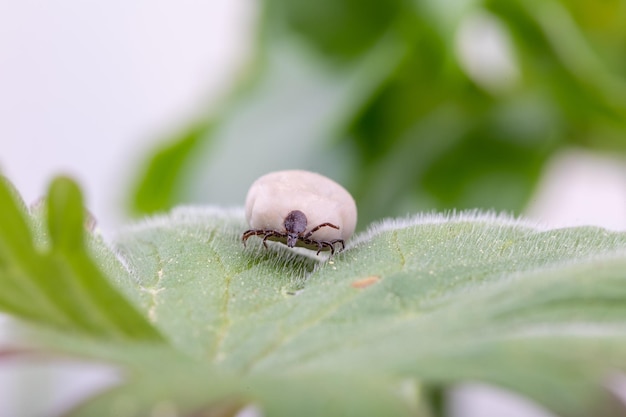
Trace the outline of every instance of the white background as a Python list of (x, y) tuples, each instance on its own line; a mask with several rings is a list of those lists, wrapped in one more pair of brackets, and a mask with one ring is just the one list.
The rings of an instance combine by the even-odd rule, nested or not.
[(104, 2), (76, 0), (0, 0), (0, 168), (15, 184), (28, 203), (43, 195), (50, 177), (58, 173), (68, 173), (78, 179), (87, 194), (88, 203), (104, 229), (120, 221), (120, 211), (128, 182), (154, 141), (177, 129), (197, 111), (205, 108), (226, 91), (245, 56), (255, 27), (256, 11), (249, 0), (176, 1), (148, 0), (111, 0)]

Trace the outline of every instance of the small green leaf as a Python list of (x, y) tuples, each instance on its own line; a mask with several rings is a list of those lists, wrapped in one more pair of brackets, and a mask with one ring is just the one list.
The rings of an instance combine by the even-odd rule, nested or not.
[[(80, 189), (68, 178), (59, 178), (52, 182), (46, 202), (47, 231), (36, 228), (37, 219), (31, 217), (6, 180), (0, 181), (0, 309), (22, 319), (71, 332), (85, 333), (96, 337), (160, 341), (160, 335), (112, 285), (94, 262), (85, 245), (84, 209)], [(50, 243), (41, 245), (34, 242), (45, 242), (48, 236)], [(43, 232), (43, 237), (34, 235)]]
[(50, 186), (47, 211), (48, 215), (48, 224), (52, 245), (55, 249), (71, 251), (74, 250), (80, 250), (83, 244), (83, 237), (84, 211), (82, 197), (81, 193), (78, 187), (71, 179), (60, 177), (53, 181)]
[(6, 311), (31, 319), (36, 319), (42, 316), (57, 324), (64, 324), (65, 320), (57, 314), (56, 308), (49, 301), (39, 290), (34, 282), (24, 278), (24, 276), (38, 274), (35, 270), (39, 264), (39, 260), (33, 250), (31, 231), (24, 215), (26, 208), (13, 186), (4, 177), (0, 177), (0, 289), (0, 307)]
[(131, 207), (135, 213), (152, 213), (169, 210), (177, 202), (181, 188), (181, 183), (184, 178), (190, 160), (200, 145), (208, 142), (208, 132), (211, 127), (210, 123), (197, 123), (190, 126), (178, 137), (156, 149), (148, 163), (147, 167), (141, 176), (132, 194)]
[(0, 177), (0, 237), (2, 240), (2, 250), (10, 253), (6, 255), (18, 259), (22, 262), (27, 263), (33, 259), (30, 258), (31, 234), (30, 229), (23, 213), (27, 210), (19, 195), (10, 182), (4, 177)]

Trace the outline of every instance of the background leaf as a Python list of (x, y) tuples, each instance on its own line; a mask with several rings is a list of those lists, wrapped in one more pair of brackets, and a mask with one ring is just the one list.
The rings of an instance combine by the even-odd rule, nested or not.
[[(251, 181), (265, 172), (296, 167), (317, 171), (341, 181), (354, 196), (360, 209), (359, 229), (379, 218), (432, 209), (494, 209), (520, 213), (528, 203), (551, 157), (571, 146), (606, 152), (625, 152), (626, 86), (623, 52), (626, 41), (624, 0), (600, 3), (592, 1), (463, 0), (443, 2), (432, 0), (420, 1), (343, 0), (309, 3), (298, 1), (266, 0), (258, 37), (262, 40), (255, 51), (258, 65), (250, 68), (255, 84), (226, 98), (230, 111), (205, 116), (222, 126), (201, 138), (214, 144), (199, 156), (188, 160), (188, 181), (180, 181), (157, 207), (167, 209), (179, 202), (205, 202), (238, 205)], [(221, 174), (236, 165), (238, 175), (225, 183)]]
[(171, 208), (179, 197), (177, 195), (181, 183), (184, 183), (186, 170), (193, 155), (202, 144), (207, 145), (203, 139), (210, 133), (209, 123), (199, 123), (189, 127), (187, 131), (182, 133), (174, 139), (154, 151), (133, 192), (133, 197), (131, 203), (131, 208), (134, 212), (143, 213), (152, 213)]

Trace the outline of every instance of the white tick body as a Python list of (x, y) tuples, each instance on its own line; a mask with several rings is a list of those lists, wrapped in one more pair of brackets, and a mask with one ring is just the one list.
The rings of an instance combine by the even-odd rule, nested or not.
[(340, 228), (322, 227), (311, 235), (310, 239), (317, 241), (347, 240), (351, 237), (356, 226), (357, 216), (356, 205), (353, 198), (342, 186), (328, 178), (316, 173), (299, 170), (288, 170), (266, 174), (255, 181), (250, 188), (246, 200), (246, 219), (252, 229), (269, 230), (280, 232), (285, 232), (285, 219), (291, 211), (300, 210), (306, 217), (307, 223), (306, 232), (323, 223), (330, 223)]

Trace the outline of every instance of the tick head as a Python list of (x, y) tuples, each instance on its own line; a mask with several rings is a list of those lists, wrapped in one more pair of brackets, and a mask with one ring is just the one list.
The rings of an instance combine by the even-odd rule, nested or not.
[(287, 233), (287, 247), (294, 247), (296, 244), (299, 236), (306, 230), (307, 224), (307, 219), (304, 213), (298, 210), (293, 211), (289, 212), (284, 221), (284, 226)]

